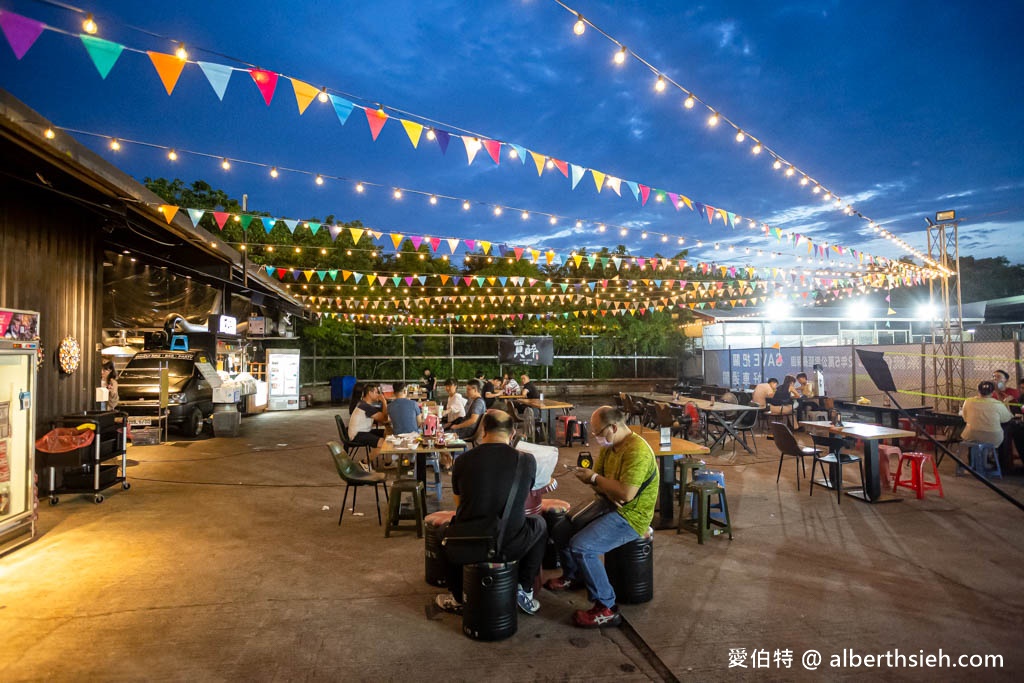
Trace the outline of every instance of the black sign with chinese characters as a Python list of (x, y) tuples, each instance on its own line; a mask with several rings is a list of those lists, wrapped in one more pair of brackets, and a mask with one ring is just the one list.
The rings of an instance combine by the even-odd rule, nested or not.
[(499, 349), (499, 359), (502, 364), (525, 365), (553, 365), (553, 339), (549, 337), (510, 337), (499, 339), (498, 343)]

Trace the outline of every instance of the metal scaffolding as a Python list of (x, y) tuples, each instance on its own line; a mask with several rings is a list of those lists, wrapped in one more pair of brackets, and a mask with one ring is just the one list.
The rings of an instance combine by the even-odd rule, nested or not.
[[(937, 408), (949, 412), (956, 412), (963, 397), (967, 396), (965, 384), (961, 289), (959, 275), (959, 264), (958, 221), (953, 210), (936, 213), (936, 223), (926, 218), (928, 225), (928, 256), (948, 273), (929, 282), (930, 304), (934, 308), (941, 305), (941, 331), (937, 326), (938, 318), (933, 318), (931, 354), (935, 392), (940, 396), (936, 399)], [(936, 302), (941, 295), (941, 304)]]

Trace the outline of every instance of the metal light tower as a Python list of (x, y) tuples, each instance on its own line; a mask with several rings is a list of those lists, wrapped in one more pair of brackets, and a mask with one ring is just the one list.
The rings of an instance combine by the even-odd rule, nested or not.
[(964, 370), (964, 359), (961, 292), (959, 274), (958, 220), (954, 211), (937, 212), (935, 222), (927, 218), (928, 228), (928, 253), (930, 258), (950, 274), (942, 274), (940, 282), (933, 279), (929, 282), (930, 303), (933, 310), (937, 303), (936, 299), (941, 295), (941, 334), (937, 327), (938, 320), (933, 318), (932, 333), (932, 357), (934, 386), (937, 393), (944, 398), (937, 399), (937, 406), (948, 412), (956, 412), (960, 401), (953, 397), (966, 397)]

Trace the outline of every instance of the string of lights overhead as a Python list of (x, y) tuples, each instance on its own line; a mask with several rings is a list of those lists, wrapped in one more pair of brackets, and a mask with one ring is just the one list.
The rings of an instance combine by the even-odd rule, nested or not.
[(656, 93), (662, 94), (671, 86), (685, 96), (682, 103), (683, 110), (703, 109), (707, 115), (706, 124), (710, 129), (722, 125), (733, 128), (735, 142), (740, 145), (749, 144), (752, 155), (761, 155), (770, 160), (772, 169), (798, 181), (799, 187), (806, 188), (826, 202), (830, 202), (845, 214), (863, 219), (871, 230), (934, 267), (941, 269), (940, 265), (930, 258), (878, 224), (849, 203), (845, 203), (841, 197), (767, 144), (764, 140), (752, 134), (749, 128), (742, 127), (724, 114), (721, 110), (699, 97), (690, 89), (677, 82), (660, 69), (562, 0), (551, 0), (575, 17), (572, 30), (576, 36), (583, 36), (589, 27), (613, 44), (612, 63), (618, 67), (624, 67), (630, 58), (648, 69), (654, 77), (653, 88)]
[[(554, 1), (577, 17), (573, 29), (577, 35), (582, 35), (589, 26), (617, 46), (613, 62), (622, 66), (631, 57), (642, 64), (657, 76), (654, 89), (663, 93), (670, 84), (687, 95), (683, 106), (692, 109), (698, 104), (709, 111), (708, 125), (715, 126), (723, 122), (735, 129), (737, 142), (743, 142), (748, 138), (754, 141), (753, 152), (759, 154), (764, 151), (773, 159), (773, 169), (783, 170), (787, 177), (799, 176), (800, 185), (809, 185), (815, 194), (821, 194), (826, 201), (834, 202), (835, 206), (850, 215), (856, 215), (868, 222), (868, 227), (880, 236), (938, 270), (948, 274), (948, 270), (849, 205), (844, 208), (842, 199), (787, 161), (772, 149), (765, 147), (762, 141), (751, 136), (720, 112), (671, 79), (640, 56), (560, 0)], [(385, 109), (404, 115), (410, 116), (431, 126), (439, 126), (462, 133), (479, 147), (481, 138), (499, 145), (508, 144), (512, 147), (511, 153), (516, 155), (518, 146), (493, 140), (465, 128), (445, 123), (389, 105), (385, 105), (373, 99), (348, 93), (324, 86), (315, 94), (319, 102), (331, 102), (331, 93), (337, 93), (348, 98), (371, 104), (373, 109), (381, 114), (380, 126), (387, 117)], [(94, 16), (82, 9), (51, 0), (38, 0), (44, 4), (85, 15), (81, 30), (93, 37), (99, 30)], [(183, 63), (192, 63), (184, 42), (161, 34), (131, 26), (126, 27), (146, 35), (170, 42), (174, 47), (173, 56)], [(258, 70), (251, 62), (203, 48), (196, 48), (208, 53), (214, 54)], [(153, 59), (155, 54), (129, 46), (117, 45), (119, 49), (148, 55)], [(43, 28), (74, 37), (72, 32), (49, 26)], [(553, 157), (529, 153), (541, 160), (547, 159), (548, 166), (553, 165)], [(260, 70), (260, 74), (271, 74), (275, 80), (279, 74)], [(323, 176), (316, 175), (314, 181), (323, 184)], [(664, 191), (656, 194), (656, 200), (663, 200)], [(432, 137), (435, 129), (431, 128), (427, 131), (428, 139)], [(221, 163), (229, 167), (231, 161), (225, 157)], [(608, 175), (606, 179), (610, 184), (615, 179)], [(253, 78), (259, 80), (254, 72)], [(601, 173), (603, 179), (607, 174)]]

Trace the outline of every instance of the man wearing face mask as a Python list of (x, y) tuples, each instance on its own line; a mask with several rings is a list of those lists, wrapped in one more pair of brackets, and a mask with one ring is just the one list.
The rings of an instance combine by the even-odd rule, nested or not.
[(576, 473), (577, 477), (619, 506), (616, 510), (600, 516), (572, 536), (567, 547), (559, 551), (564, 575), (548, 581), (544, 586), (553, 591), (572, 590), (585, 587), (594, 603), (590, 609), (576, 611), (573, 618), (575, 625), (588, 628), (618, 625), (621, 621), (614, 590), (609, 581), (600, 555), (645, 536), (653, 518), (659, 482), (658, 470), (654, 454), (647, 442), (629, 430), (624, 412), (610, 406), (603, 406), (592, 413), (590, 424), (601, 450), (594, 470), (580, 468)]
[(1016, 389), (1009, 385), (1009, 374), (1003, 370), (997, 370), (993, 372), (992, 380), (995, 384), (995, 390), (991, 396), (1005, 403), (1014, 402), (1019, 402), (1020, 395)]

